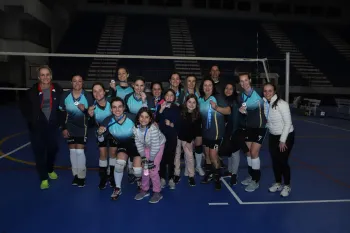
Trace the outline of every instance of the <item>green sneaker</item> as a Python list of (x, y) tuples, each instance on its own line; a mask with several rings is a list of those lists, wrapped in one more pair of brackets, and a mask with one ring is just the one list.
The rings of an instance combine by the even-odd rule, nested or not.
[(54, 180), (58, 179), (58, 176), (56, 172), (55, 174), (54, 170), (52, 173), (48, 173), (50, 179)]
[(48, 189), (49, 188), (49, 184), (48, 180), (45, 180), (41, 182), (40, 188), (43, 189)]

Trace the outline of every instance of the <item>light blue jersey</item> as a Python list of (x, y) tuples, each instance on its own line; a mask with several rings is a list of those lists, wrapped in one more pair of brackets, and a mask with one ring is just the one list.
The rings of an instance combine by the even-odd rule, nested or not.
[(111, 109), (111, 105), (107, 100), (106, 103), (105, 107), (102, 107), (97, 104), (96, 105), (96, 109), (95, 107), (94, 113), (95, 119), (98, 124), (101, 124), (105, 118), (106, 119), (108, 116), (112, 115)]
[(241, 95), (241, 104), (245, 103), (246, 105), (247, 110), (247, 114), (243, 114), (246, 115), (242, 118), (241, 125), (245, 128), (264, 128), (266, 125), (266, 118), (264, 112), (264, 102), (260, 95), (253, 89), (252, 89), (250, 93), (247, 94), (243, 92)]
[(131, 86), (126, 87), (122, 87), (119, 85), (117, 85), (116, 88), (116, 96), (122, 98), (124, 100), (126, 95), (130, 94), (131, 93), (134, 91), (133, 88), (129, 87)]
[(126, 118), (121, 124), (117, 122), (114, 115), (112, 115), (108, 117), (103, 121), (102, 125), (108, 128), (108, 131), (117, 141), (122, 142), (130, 142), (134, 140), (133, 133), (134, 122), (127, 116)]

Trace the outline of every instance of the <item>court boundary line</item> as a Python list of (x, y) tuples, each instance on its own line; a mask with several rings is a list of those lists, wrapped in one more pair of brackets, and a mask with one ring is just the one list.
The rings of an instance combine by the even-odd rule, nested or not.
[[(223, 177), (221, 177), (221, 180), (224, 184), (231, 194), (240, 205), (260, 205), (281, 204), (307, 204), (328, 203), (345, 203), (349, 202), (350, 204), (350, 199), (345, 199), (323, 200), (307, 200), (285, 201), (266, 201), (258, 202), (260, 201), (254, 202), (243, 202), (238, 195), (230, 186), (224, 178), (227, 178), (227, 176)], [(26, 147), (32, 143), (29, 142), (27, 143), (22, 145), (7, 153), (0, 156), (0, 160)], [(0, 142), (0, 146), (7, 140), (11, 138), (19, 135), (23, 133), (19, 133), (3, 138)], [(209, 203), (207, 204), (212, 206), (217, 205), (215, 206), (223, 205), (230, 205), (227, 203)], [(4, 153), (0, 149), (0, 153)]]

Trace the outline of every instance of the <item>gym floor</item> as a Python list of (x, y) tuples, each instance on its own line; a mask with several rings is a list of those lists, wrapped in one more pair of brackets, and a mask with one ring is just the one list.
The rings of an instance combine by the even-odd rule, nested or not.
[[(136, 186), (129, 183), (124, 175), (123, 194), (118, 201), (111, 201), (110, 196), (112, 191), (109, 187), (101, 192), (98, 188), (98, 150), (95, 144), (94, 135), (90, 134), (86, 151), (88, 170), (86, 187), (82, 188), (71, 186), (72, 177), (67, 146), (63, 140), (60, 141), (60, 150), (56, 162), (59, 179), (51, 182), (50, 190), (40, 190), (38, 177), (33, 162), (33, 157), (24, 122), (18, 110), (12, 106), (1, 106), (2, 117), (0, 122), (0, 183), (1, 187), (0, 210), (0, 233), (36, 233), (107, 232), (135, 233), (149, 230), (154, 233), (160, 233), (233, 231), (239, 233), (273, 232), (294, 233), (350, 233), (350, 223), (349, 219), (350, 207), (350, 172), (348, 168), (350, 161), (349, 151), (350, 139), (350, 122), (336, 119), (294, 116), (293, 120), (296, 131), (296, 141), (290, 160), (292, 172), (292, 191), (289, 197), (283, 198), (277, 193), (269, 193), (268, 188), (274, 181), (266, 140), (261, 152), (262, 178), (259, 189), (252, 193), (247, 193), (240, 183), (233, 187), (229, 187), (227, 178), (223, 180), (223, 187), (221, 191), (216, 191), (213, 185), (200, 185), (200, 177), (197, 177), (197, 186), (191, 187), (187, 184), (187, 180), (184, 176), (175, 190), (163, 189), (163, 199), (157, 204), (149, 204), (147, 200), (137, 201), (133, 199), (137, 192)], [(239, 181), (247, 175), (246, 160), (242, 154), (239, 175)]]

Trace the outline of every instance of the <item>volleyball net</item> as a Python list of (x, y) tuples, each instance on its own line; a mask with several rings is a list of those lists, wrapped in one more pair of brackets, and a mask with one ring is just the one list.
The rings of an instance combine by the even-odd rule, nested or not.
[(237, 83), (238, 79), (237, 74), (241, 72), (248, 72), (252, 74), (252, 82), (254, 86), (260, 87), (266, 82), (271, 81), (278, 85), (278, 78), (289, 76), (288, 63), (287, 56), (276, 63), (277, 62), (270, 62), (268, 58), (234, 58), (212, 57), (170, 56), (123, 55), (97, 54), (74, 54), (52, 53), (7, 52), (0, 52), (1, 76), (0, 90), (3, 98), (11, 100), (16, 99), (15, 95), (19, 95), (20, 91), (26, 90), (38, 81), (37, 68), (43, 65), (48, 65), (52, 69), (54, 81), (59, 83), (64, 89), (70, 89), (72, 76), (78, 74), (84, 78), (84, 88), (90, 90), (93, 84), (97, 81), (101, 82), (108, 88), (111, 79), (117, 80), (117, 71), (118, 67), (124, 67), (128, 69), (130, 82), (137, 76), (142, 76), (146, 81), (146, 91), (150, 91), (150, 82), (155, 81), (162, 82), (164, 88), (169, 87), (169, 80), (173, 72), (180, 73), (183, 85), (185, 77), (191, 74), (196, 76), (199, 84), (202, 79), (210, 76), (210, 70), (213, 65), (217, 65), (220, 71), (220, 78), (227, 80), (232, 80), (231, 83)]

